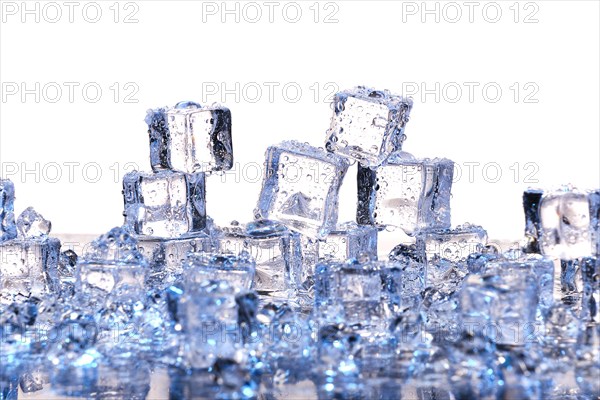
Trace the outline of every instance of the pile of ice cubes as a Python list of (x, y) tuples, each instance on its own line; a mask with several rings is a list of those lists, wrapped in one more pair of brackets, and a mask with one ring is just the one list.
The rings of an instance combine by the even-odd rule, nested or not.
[[(412, 101), (385, 91), (361, 87), (335, 94), (331, 123), (324, 148), (287, 140), (267, 148), (262, 188), (252, 220), (218, 227), (206, 213), (206, 175), (230, 169), (233, 164), (231, 113), (226, 107), (188, 102), (147, 111), (151, 172), (130, 172), (123, 178), (124, 224), (95, 239), (80, 256), (69, 250), (60, 253), (60, 241), (49, 237), (50, 222), (28, 207), (15, 222), (13, 213), (14, 187), (9, 180), (0, 180), (0, 334), (0, 398), (16, 396), (17, 385), (25, 392), (42, 390), (47, 383), (60, 395), (108, 398), (144, 398), (149, 394), (151, 369), (162, 366), (168, 369), (170, 398), (418, 398), (422, 399), (515, 398), (583, 399), (600, 397), (600, 190), (582, 192), (568, 185), (552, 192), (529, 188), (523, 195), (526, 224), (523, 246), (502, 252), (489, 242), (484, 228), (466, 223), (451, 228), (449, 211), (454, 162), (441, 158), (416, 158), (402, 149)], [(338, 222), (338, 192), (351, 164), (358, 161), (356, 221)], [(398, 244), (387, 257), (378, 257), (378, 233), (385, 229), (402, 229), (413, 241)]]

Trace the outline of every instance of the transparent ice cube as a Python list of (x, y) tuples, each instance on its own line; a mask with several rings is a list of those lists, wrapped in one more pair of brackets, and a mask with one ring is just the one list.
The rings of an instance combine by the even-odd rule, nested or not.
[(14, 185), (10, 180), (0, 179), (0, 242), (15, 238), (17, 234), (16, 229), (14, 211)]
[(296, 270), (295, 264), (300, 262), (300, 252), (299, 235), (291, 232), (283, 225), (273, 221), (260, 220), (244, 224), (240, 224), (234, 220), (231, 225), (223, 227), (216, 232), (218, 238), (220, 251), (238, 254), (243, 251), (247, 252), (256, 262), (253, 288), (260, 294), (269, 298), (282, 300), (286, 299), (292, 294), (294, 287), (291, 277), (290, 272)]
[(302, 257), (302, 262), (294, 265), (299, 268), (293, 272), (293, 278), (300, 291), (311, 299), (313, 298), (314, 294), (313, 288), (314, 284), (314, 270), (315, 266), (318, 262), (327, 260), (334, 261), (343, 262), (350, 258), (357, 258), (361, 255), (367, 255), (374, 259), (377, 257), (377, 230), (369, 226), (362, 226), (352, 222), (345, 222), (336, 226), (326, 237), (320, 240), (301, 235), (300, 238)]
[(536, 340), (538, 329), (535, 322), (539, 298), (538, 288), (535, 275), (530, 268), (524, 268), (518, 265), (513, 265), (508, 261), (488, 265), (485, 272), (481, 275), (471, 275), (467, 279), (461, 293), (460, 300), (463, 323), (470, 326), (473, 332), (481, 333), (497, 344), (512, 346), (523, 346)]
[(315, 310), (317, 318), (328, 323), (345, 323), (353, 327), (360, 332), (368, 331), (381, 333), (386, 330), (394, 313), (400, 309), (402, 280), (402, 266), (394, 262), (377, 261), (350, 259), (344, 263), (334, 262), (324, 262), (317, 265), (315, 275)]
[(167, 238), (175, 238), (188, 233), (202, 231), (206, 225), (205, 178), (204, 173), (191, 174), (169, 171), (162, 171), (154, 173), (145, 173), (134, 171), (126, 174), (123, 179), (124, 213), (126, 223), (136, 234)]
[(230, 169), (233, 164), (233, 153), (231, 133), (231, 114), (228, 108), (218, 105), (202, 106), (193, 102), (180, 102), (174, 107), (160, 108), (148, 111), (145, 121), (149, 126), (150, 148), (150, 156), (152, 169), (157, 172), (164, 169), (189, 173), (221, 171)]
[(379, 165), (394, 151), (400, 150), (405, 137), (404, 131), (412, 106), (412, 100), (395, 95), (386, 90), (382, 91), (360, 86), (351, 90), (343, 91), (336, 94), (333, 101), (334, 114), (331, 119), (331, 125), (327, 133), (326, 148), (335, 153), (358, 161), (364, 165), (374, 167)]
[(408, 234), (412, 234), (418, 229), (445, 229), (450, 227), (450, 193), (453, 176), (453, 162), (446, 159), (416, 159), (406, 152), (395, 152), (379, 167), (374, 170), (359, 164), (358, 171), (358, 195), (357, 222), (364, 225), (389, 226), (400, 227)]
[(32, 208), (34, 207), (27, 207), (19, 216), (16, 223), (17, 227), (17, 237), (22, 239), (29, 238), (38, 238), (46, 236), (51, 232), (51, 222), (42, 218), (44, 217)]
[(467, 223), (452, 229), (434, 230), (427, 230), (421, 231), (416, 234), (416, 242), (417, 252), (424, 255), (424, 259), (428, 263), (434, 260), (441, 259), (445, 259), (455, 263), (461, 262), (465, 262), (470, 254), (481, 252), (484, 247), (487, 243), (487, 233), (481, 226), (472, 225)]
[(183, 329), (186, 336), (186, 357), (189, 365), (194, 369), (207, 368), (211, 367), (217, 358), (236, 359), (236, 355), (244, 345), (238, 323), (238, 306), (235, 299), (236, 289), (226, 281), (212, 280), (203, 280), (200, 284), (193, 280), (186, 279), (184, 284), (185, 289), (180, 306), (180, 310)]
[(600, 213), (600, 191), (581, 191), (571, 186), (564, 186), (557, 190), (551, 191), (541, 191), (537, 189), (529, 189), (524, 192), (523, 200), (526, 219), (526, 235), (529, 241), (529, 251), (538, 251), (542, 254), (565, 260), (571, 260), (583, 257), (595, 257), (600, 251), (600, 234), (598, 220)]
[(188, 255), (185, 264), (185, 279), (188, 281), (193, 280), (197, 285), (204, 280), (222, 280), (227, 281), (238, 290), (249, 290), (252, 286), (255, 273), (255, 262), (245, 250), (238, 254), (228, 253), (192, 253)]
[(189, 253), (204, 252), (210, 252), (214, 250), (216, 245), (212, 237), (202, 231), (192, 233), (176, 238), (160, 238), (141, 235), (133, 235), (138, 242), (138, 248), (141, 254), (148, 260), (150, 267), (149, 283), (157, 287), (165, 288), (179, 279), (183, 272), (183, 265)]
[(57, 293), (60, 289), (60, 283), (57, 269), (61, 245), (59, 239), (44, 237), (33, 239), (14, 239), (6, 241), (0, 243), (0, 302), (7, 303), (14, 301), (21, 301), (32, 296), (40, 298), (49, 293)]
[(268, 218), (282, 222), (291, 229), (313, 238), (322, 238), (330, 231), (334, 229), (337, 222), (338, 212), (338, 194), (340, 186), (350, 163), (344, 158), (321, 149), (294, 141), (286, 141), (277, 145), (269, 147), (266, 152), (266, 166), (262, 189), (255, 213), (256, 218)]
[(581, 260), (583, 283), (582, 308), (581, 319), (588, 322), (600, 323), (600, 258), (594, 257), (596, 258), (585, 258)]
[(92, 306), (97, 307), (104, 305), (106, 301), (120, 303), (134, 303), (144, 296), (145, 281), (149, 268), (147, 262), (138, 249), (138, 243), (128, 230), (120, 227), (116, 227), (96, 239), (86, 250), (77, 262), (77, 270), (76, 293), (83, 299), (87, 300)]

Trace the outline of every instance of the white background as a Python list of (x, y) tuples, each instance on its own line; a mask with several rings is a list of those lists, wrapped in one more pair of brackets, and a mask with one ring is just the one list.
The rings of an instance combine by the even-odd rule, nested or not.
[[(148, 108), (173, 104), (182, 99), (224, 102), (232, 110), (236, 172), (207, 179), (207, 212), (219, 222), (251, 220), (261, 183), (254, 177), (268, 145), (293, 137), (322, 147), (331, 112), (327, 99), (333, 90), (362, 84), (413, 95), (414, 104), (404, 149), (420, 157), (448, 157), (456, 162), (461, 172), (452, 189), (452, 224), (467, 222), (482, 224), (493, 238), (517, 240), (522, 236), (524, 221), (521, 204), (522, 190), (529, 186), (550, 187), (569, 182), (582, 187), (599, 187), (599, 47), (599, 3), (595, 1), (474, 2), (471, 10), (464, 2), (378, 2), (356, 1), (316, 2), (226, 3), (232, 14), (223, 14), (223, 2), (166, 1), (106, 2), (79, 2), (69, 22), (68, 7), (61, 3), (27, 2), (34, 14), (23, 14), (21, 2), (3, 2), (0, 47), (0, 76), (3, 86), (0, 121), (0, 173), (16, 183), (16, 212), (32, 205), (53, 223), (55, 233), (100, 233), (122, 223), (121, 177), (132, 164), (149, 171), (147, 133), (143, 119)], [(342, 189), (340, 220), (354, 218), (356, 197), (355, 166), (349, 172)], [(103, 10), (98, 22), (92, 23), (97, 8)], [(94, 87), (103, 89), (97, 102)], [(65, 82), (74, 87), (72, 100)], [(23, 87), (33, 91), (23, 97)], [(124, 23), (127, 14), (135, 23)], [(435, 11), (424, 15), (424, 7)], [(57, 86), (63, 89), (58, 100)]]

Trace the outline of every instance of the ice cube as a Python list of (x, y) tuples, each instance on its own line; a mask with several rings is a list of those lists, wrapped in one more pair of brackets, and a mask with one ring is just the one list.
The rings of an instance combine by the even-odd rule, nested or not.
[(578, 338), (577, 343), (576, 376), (576, 380), (584, 396), (589, 396), (593, 398), (600, 398), (600, 379), (598, 379), (600, 372), (600, 324), (596, 323), (588, 323), (581, 327)]
[(60, 289), (60, 283), (57, 270), (61, 244), (58, 239), (46, 237), (31, 239), (12, 239), (0, 243), (0, 302), (7, 303), (14, 301), (21, 301), (33, 296), (40, 298), (49, 293), (57, 293)]
[(453, 176), (453, 162), (446, 159), (416, 159), (407, 153), (401, 152), (395, 152), (379, 167), (374, 170), (359, 164), (357, 181), (358, 193), (357, 223), (367, 225), (375, 225), (381, 227), (391, 226), (401, 228), (408, 234), (412, 234), (418, 229), (445, 229), (450, 227), (450, 193)]
[(76, 267), (78, 256), (74, 251), (69, 249), (60, 253), (58, 265), (58, 276), (61, 288), (60, 292), (63, 296), (68, 297), (74, 294), (74, 289), (76, 278)]
[(78, 296), (87, 301), (94, 307), (102, 307), (106, 302), (121, 303), (134, 303), (143, 297), (145, 280), (149, 269), (148, 264), (138, 249), (138, 243), (126, 228), (116, 227), (99, 237), (85, 249), (85, 253), (77, 260), (77, 270), (76, 291)]
[(333, 102), (334, 113), (331, 119), (331, 125), (327, 133), (326, 148), (335, 153), (358, 161), (365, 166), (375, 167), (379, 165), (393, 152), (401, 149), (405, 136), (403, 132), (413, 104), (411, 99), (407, 99), (393, 94), (386, 90), (382, 91), (360, 86), (353, 89), (340, 92), (335, 95)]
[(165, 288), (179, 279), (183, 272), (183, 265), (189, 253), (204, 252), (210, 252), (214, 250), (217, 245), (213, 239), (203, 231), (191, 233), (177, 238), (170, 239), (153, 237), (142, 235), (133, 235), (138, 242), (138, 248), (141, 254), (148, 260), (150, 267), (149, 283), (154, 286)]
[(294, 141), (286, 141), (277, 145), (269, 147), (266, 152), (266, 168), (261, 192), (255, 214), (256, 218), (266, 218), (280, 221), (293, 230), (313, 238), (324, 238), (328, 232), (334, 229), (337, 222), (338, 212), (338, 193), (343, 179), (350, 163), (344, 158), (321, 149)]
[(585, 258), (581, 260), (582, 270), (583, 285), (582, 306), (581, 319), (588, 322), (600, 323), (600, 258)]
[(327, 260), (334, 261), (343, 262), (350, 258), (357, 258), (362, 255), (366, 255), (376, 259), (377, 255), (377, 230), (369, 226), (362, 226), (352, 222), (345, 222), (336, 226), (326, 237), (320, 240), (301, 235), (300, 238), (302, 257), (302, 262), (294, 265), (299, 268), (292, 273), (294, 281), (303, 295), (311, 299), (314, 297), (314, 267), (318, 262)]
[(503, 261), (486, 266), (485, 272), (481, 275), (471, 275), (467, 279), (461, 293), (460, 300), (463, 323), (477, 333), (481, 333), (497, 344), (512, 346), (523, 346), (534, 341), (537, 330), (535, 320), (539, 299), (538, 288), (535, 275), (530, 268), (522, 267), (509, 261)]
[(250, 255), (245, 250), (238, 254), (230, 253), (192, 253), (188, 255), (185, 264), (185, 279), (188, 281), (193, 280), (197, 285), (204, 280), (221, 280), (228, 281), (230, 285), (239, 290), (249, 290), (252, 285), (255, 273), (255, 262)]
[(480, 226), (472, 225), (467, 223), (452, 229), (434, 230), (427, 230), (421, 231), (416, 234), (416, 245), (418, 254), (424, 255), (424, 259), (427, 264), (438, 259), (445, 259), (455, 263), (465, 263), (469, 254), (481, 252), (487, 243), (487, 232)]
[(38, 238), (47, 236), (51, 230), (51, 222), (44, 219), (42, 215), (36, 212), (32, 207), (27, 207), (19, 216), (16, 223), (17, 227), (17, 237), (21, 239), (31, 238)]
[(463, 332), (458, 340), (454, 341), (448, 348), (449, 359), (450, 363), (450, 377), (452, 384), (452, 391), (457, 399), (464, 398), (496, 398), (499, 382), (501, 379), (498, 366), (495, 359), (495, 344), (482, 335), (481, 332), (473, 333), (467, 332)]
[(271, 299), (285, 300), (293, 293), (294, 286), (290, 276), (291, 271), (297, 270), (296, 263), (300, 262), (300, 243), (299, 235), (291, 232), (282, 224), (267, 220), (260, 220), (240, 225), (237, 220), (215, 232), (218, 238), (220, 251), (238, 254), (244, 250), (255, 260), (256, 264), (253, 287), (258, 293)]
[(163, 171), (152, 173), (145, 173), (134, 171), (126, 174), (123, 179), (124, 213), (126, 223), (136, 234), (167, 238), (175, 238), (182, 235), (203, 230), (206, 225), (205, 178), (204, 173), (188, 174), (179, 172)]
[(236, 359), (236, 355), (243, 347), (243, 342), (238, 323), (238, 306), (235, 299), (236, 289), (226, 281), (212, 280), (203, 280), (200, 284), (193, 280), (186, 279), (184, 284), (185, 288), (184, 294), (180, 304), (180, 310), (183, 329), (186, 336), (186, 358), (192, 369), (210, 368), (218, 358)]
[(420, 306), (422, 298), (422, 293), (425, 288), (426, 274), (426, 267), (422, 257), (418, 256), (414, 245), (408, 245), (400, 244), (393, 248), (389, 255), (389, 260), (399, 263), (402, 267), (402, 277), (401, 298), (402, 308), (416, 309)]
[(557, 190), (551, 191), (543, 191), (536, 189), (529, 189), (523, 193), (523, 202), (526, 219), (526, 228), (525, 233), (529, 240), (528, 250), (546, 255), (564, 260), (571, 260), (584, 257), (593, 257), (599, 254), (600, 248), (600, 234), (598, 221), (600, 214), (600, 190), (580, 191), (571, 186), (564, 186)]
[(14, 212), (14, 185), (10, 180), (0, 179), (0, 242), (14, 238), (17, 236)]
[(149, 126), (150, 148), (150, 156), (152, 168), (155, 172), (165, 169), (189, 173), (221, 171), (230, 169), (233, 164), (233, 153), (231, 133), (231, 114), (228, 108), (218, 105), (202, 106), (193, 102), (180, 102), (174, 107), (160, 108), (148, 111), (145, 121)]
[(328, 261), (317, 264), (315, 275), (315, 311), (318, 319), (328, 323), (346, 323), (359, 332), (383, 333), (388, 327), (391, 317), (400, 308), (402, 280), (402, 267), (399, 263), (391, 262), (351, 259), (343, 263)]
[(91, 388), (95, 386), (97, 379), (97, 368), (99, 360), (103, 357), (93, 348), (97, 341), (99, 330), (92, 316), (75, 312), (71, 312), (66, 315), (64, 319), (57, 321), (48, 334), (50, 338), (47, 354), (47, 361), (55, 367), (50, 370), (50, 381), (53, 389), (56, 393), (69, 396), (87, 396)]

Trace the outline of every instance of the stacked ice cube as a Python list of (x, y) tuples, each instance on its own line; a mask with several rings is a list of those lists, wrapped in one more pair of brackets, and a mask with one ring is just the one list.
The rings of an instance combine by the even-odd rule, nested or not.
[(60, 249), (60, 240), (48, 237), (51, 229), (51, 223), (45, 219), (31, 207), (24, 210), (15, 222), (13, 211), (14, 207), (14, 184), (8, 180), (0, 180), (0, 304), (6, 305), (16, 302), (23, 302), (33, 298), (41, 298), (46, 295), (58, 293), (60, 289), (60, 281), (58, 268)]
[(173, 282), (182, 272), (182, 265), (188, 252), (209, 251), (213, 246), (208, 232), (205, 199), (205, 175), (215, 172), (230, 169), (233, 162), (233, 152), (231, 134), (231, 114), (228, 108), (217, 105), (203, 106), (193, 102), (185, 101), (174, 106), (149, 110), (146, 117), (150, 142), (150, 159), (152, 172), (130, 172), (123, 179), (124, 215), (126, 224), (135, 235), (143, 253), (151, 262), (151, 279), (156, 282)]

